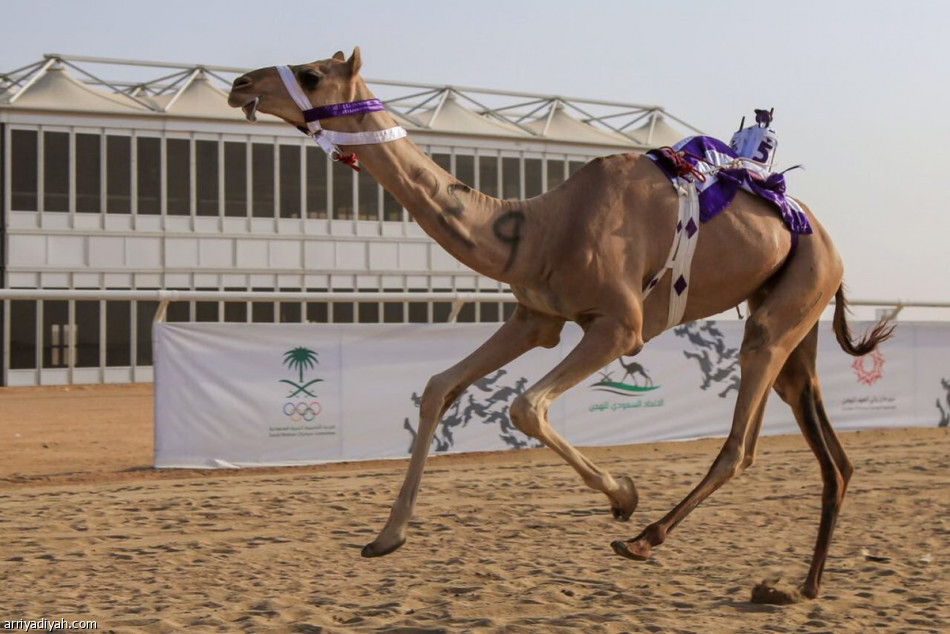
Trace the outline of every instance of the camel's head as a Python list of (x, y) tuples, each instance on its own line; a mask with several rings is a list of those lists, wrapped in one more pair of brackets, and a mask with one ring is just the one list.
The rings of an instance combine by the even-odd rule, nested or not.
[[(359, 70), (362, 63), (358, 46), (348, 60), (341, 51), (329, 59), (305, 64), (289, 66), (306, 96), (314, 107), (332, 104), (350, 102), (362, 97), (360, 90)], [(228, 99), (229, 106), (243, 109), (247, 120), (254, 121), (258, 112), (272, 114), (298, 127), (305, 125), (301, 109), (293, 100), (275, 66), (255, 70), (238, 77), (233, 83)]]

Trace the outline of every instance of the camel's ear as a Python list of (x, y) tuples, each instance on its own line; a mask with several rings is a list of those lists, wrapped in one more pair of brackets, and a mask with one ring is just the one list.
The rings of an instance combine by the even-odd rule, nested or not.
[(361, 58), (360, 48), (355, 46), (351, 57), (346, 62), (349, 67), (349, 71), (351, 76), (356, 75), (359, 71), (362, 65)]
[(338, 61), (342, 62), (345, 61), (345, 56), (343, 52), (341, 51), (337, 51), (337, 52), (333, 54), (332, 59)]

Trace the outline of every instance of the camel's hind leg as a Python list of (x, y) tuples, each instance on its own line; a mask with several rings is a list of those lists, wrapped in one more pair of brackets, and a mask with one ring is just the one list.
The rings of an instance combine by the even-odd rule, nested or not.
[(797, 253), (780, 276), (761, 290), (750, 304), (752, 311), (747, 321), (740, 356), (741, 380), (730, 434), (705, 477), (685, 498), (660, 520), (650, 525), (638, 536), (630, 540), (613, 542), (612, 546), (617, 554), (634, 559), (643, 560), (649, 557), (653, 547), (664, 542), (668, 533), (706, 498), (749, 465), (754, 452), (767, 395), (791, 353), (814, 326), (823, 309), (840, 284), (840, 267), (822, 263), (830, 254), (812, 241), (803, 241)]
[[(853, 467), (831, 425), (823, 406), (816, 370), (817, 343), (818, 335), (816, 326), (794, 351), (783, 368), (775, 384), (776, 391), (791, 408), (806, 440), (819, 461), (823, 483), (821, 520), (812, 561), (802, 592), (805, 597), (815, 598), (818, 594), (822, 573), (829, 549), (831, 539), (849, 480), (853, 472)], [(770, 599), (767, 593), (763, 598)]]

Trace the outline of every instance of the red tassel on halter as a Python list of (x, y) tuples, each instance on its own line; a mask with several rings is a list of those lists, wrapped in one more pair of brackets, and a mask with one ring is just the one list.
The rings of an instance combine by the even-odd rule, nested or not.
[(360, 168), (357, 164), (357, 157), (355, 153), (346, 154), (340, 153), (338, 161), (351, 167), (355, 171), (359, 172)]

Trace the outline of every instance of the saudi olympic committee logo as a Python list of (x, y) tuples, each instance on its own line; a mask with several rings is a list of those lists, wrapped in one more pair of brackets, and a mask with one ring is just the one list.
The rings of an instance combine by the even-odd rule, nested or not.
[(303, 347), (296, 347), (284, 353), (284, 363), (291, 371), (295, 371), (297, 380), (287, 379), (280, 379), (279, 382), (288, 385), (290, 390), (286, 396), (286, 401), (282, 407), (282, 413), (293, 423), (301, 424), (312, 422), (322, 411), (322, 407), (314, 390), (315, 385), (324, 380), (320, 378), (315, 378), (305, 381), (305, 372), (318, 366), (318, 355), (314, 350)]

